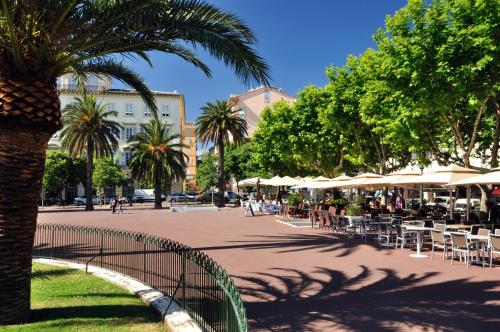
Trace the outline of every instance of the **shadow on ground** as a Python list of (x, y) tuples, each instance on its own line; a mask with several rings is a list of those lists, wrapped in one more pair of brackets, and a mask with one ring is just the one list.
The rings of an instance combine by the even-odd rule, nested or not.
[[(261, 249), (278, 249), (278, 253), (296, 252), (309, 250), (318, 251), (324, 253), (330, 253), (337, 252), (336, 257), (342, 257), (350, 255), (362, 245), (358, 239), (351, 239), (338, 237), (338, 236), (330, 234), (290, 234), (264, 235), (247, 235), (253, 240), (245, 241), (229, 241), (227, 245), (204, 247), (198, 247), (194, 249), (204, 251), (234, 249), (256, 250)], [(372, 241), (365, 244), (377, 247)]]
[[(258, 273), (252, 276), (239, 276), (241, 293), (245, 295), (247, 312), (250, 324), (250, 330), (277, 331), (317, 331), (313, 326), (317, 323), (334, 325), (338, 328), (355, 331), (397, 331), (413, 329), (423, 331), (495, 331), (500, 325), (500, 281), (489, 281), (477, 282), (466, 279), (460, 279), (429, 284), (423, 283), (439, 273), (411, 274), (406, 277), (400, 277), (391, 269), (370, 271), (367, 267), (361, 266), (362, 271), (354, 277), (350, 278), (340, 271), (322, 268), (317, 269), (314, 274), (308, 274), (299, 270), (283, 269), (275, 269), (270, 273)], [(369, 280), (375, 274), (374, 282)]]
[(32, 311), (31, 322), (37, 322), (54, 320), (83, 318), (88, 319), (98, 319), (105, 318), (103, 319), (121, 318), (125, 317), (128, 319), (143, 319), (147, 310), (142, 304), (134, 305), (126, 304), (128, 305), (106, 305), (84, 306), (58, 307), (53, 308), (33, 309)]

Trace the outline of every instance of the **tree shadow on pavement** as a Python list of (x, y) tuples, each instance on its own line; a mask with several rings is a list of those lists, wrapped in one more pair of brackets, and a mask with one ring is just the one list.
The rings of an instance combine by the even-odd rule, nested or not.
[(437, 272), (427, 273), (419, 275), (411, 274), (405, 277), (398, 276), (394, 270), (388, 269), (370, 271), (367, 267), (361, 265), (361, 272), (353, 277), (349, 277), (342, 272), (336, 270), (321, 268), (310, 274), (294, 269), (273, 269), (273, 273), (258, 273), (252, 276), (239, 276), (240, 291), (244, 297), (251, 331), (323, 331), (337, 329), (356, 331), (399, 331), (403, 330), (436, 331), (495, 331), (500, 325), (500, 281), (472, 281), (468, 279), (459, 279), (433, 283), (429, 283), (428, 279), (437, 276)]
[[(263, 249), (278, 249), (278, 253), (296, 252), (310, 250), (325, 253), (330, 253), (337, 252), (336, 257), (342, 257), (350, 255), (360, 247), (363, 243), (358, 239), (342, 238), (328, 234), (278, 234), (276, 235), (247, 235), (253, 240), (243, 241), (227, 241), (228, 245), (204, 247), (198, 247), (194, 249), (205, 251), (215, 250), (234, 249), (256, 250)], [(377, 246), (373, 243), (369, 242), (364, 245)]]

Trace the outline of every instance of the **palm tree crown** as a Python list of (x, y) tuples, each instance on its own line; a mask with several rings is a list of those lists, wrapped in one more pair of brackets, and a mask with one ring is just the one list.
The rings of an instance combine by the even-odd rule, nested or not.
[(202, 109), (202, 115), (196, 120), (197, 130), (197, 134), (202, 144), (206, 145), (212, 141), (217, 148), (218, 158), (218, 179), (219, 201), (219, 206), (224, 206), (224, 198), (223, 196), (225, 180), (224, 173), (224, 145), (232, 140), (233, 142), (238, 143), (244, 140), (247, 135), (247, 121), (239, 116), (239, 111), (232, 108), (230, 104), (224, 100), (218, 100), (214, 103), (207, 103)]
[(182, 178), (186, 176), (185, 169), (185, 155), (182, 151), (183, 145), (181, 141), (181, 135), (169, 133), (169, 126), (155, 117), (149, 123), (141, 125), (141, 131), (129, 139), (132, 154), (132, 158), (128, 161), (134, 177), (145, 180), (153, 179), (155, 190), (155, 207), (161, 208), (161, 194), (162, 182), (169, 181), (175, 176)]
[(61, 131), (62, 147), (70, 152), (72, 156), (81, 155), (85, 153), (89, 147), (89, 142), (94, 143), (91, 148), (98, 158), (111, 155), (118, 148), (118, 139), (122, 126), (115, 121), (110, 119), (117, 116), (117, 112), (108, 110), (105, 105), (97, 102), (95, 96), (85, 96), (83, 99), (79, 98), (75, 98), (75, 102), (68, 105), (63, 112), (63, 130)]
[(147, 51), (156, 51), (175, 54), (202, 70), (208, 76), (212, 75), (210, 70), (185, 43), (200, 46), (210, 54), (233, 68), (238, 77), (243, 81), (254, 81), (267, 83), (269, 79), (269, 69), (266, 63), (250, 46), (256, 42), (255, 35), (239, 18), (203, 1), (195, 0), (130, 0), (126, 1), (96, 0), (87, 1), (47, 0), (2, 0), (0, 10), (0, 74), (4, 77), (55, 84), (57, 77), (70, 72), (84, 82), (88, 74), (94, 74), (113, 77), (126, 83), (141, 93), (149, 107), (156, 111), (153, 95), (138, 75), (111, 55), (118, 54), (128, 57), (138, 57), (150, 62)]
[(87, 161), (87, 174), (85, 195), (86, 197), (86, 210), (93, 210), (92, 198), (93, 194), (93, 185), (92, 181), (93, 173), (93, 164), (94, 154), (98, 157), (110, 156), (118, 146), (118, 138), (120, 133), (121, 125), (108, 118), (117, 116), (117, 111), (110, 111), (103, 105), (97, 102), (95, 96), (84, 96), (83, 99), (75, 98), (75, 102), (67, 106), (63, 112), (63, 121), (64, 127), (61, 133), (62, 143), (62, 147), (70, 152), (74, 156), (86, 153)]
[(207, 103), (202, 109), (202, 114), (196, 121), (198, 135), (201, 143), (205, 145), (212, 142), (218, 145), (220, 141), (225, 143), (230, 141), (239, 142), (243, 141), (247, 134), (247, 121), (239, 116), (239, 111), (235, 109), (233, 110), (229, 103), (224, 100), (218, 100), (214, 103)]

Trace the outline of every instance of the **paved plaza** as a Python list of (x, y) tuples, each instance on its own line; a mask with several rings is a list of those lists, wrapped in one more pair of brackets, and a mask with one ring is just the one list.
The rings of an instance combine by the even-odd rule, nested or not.
[(113, 215), (107, 210), (88, 212), (52, 212), (39, 214), (39, 222), (87, 225), (129, 230), (159, 235), (184, 243), (205, 252), (227, 269), (239, 288), (246, 305), (251, 331), (329, 331), (338, 330), (361, 331), (495, 331), (500, 325), (500, 267), (491, 269), (473, 265), (468, 270), (463, 263), (442, 262), (441, 251), (433, 258), (418, 259), (409, 257), (410, 250), (382, 250), (370, 243), (363, 244), (358, 240), (339, 238), (328, 231), (278, 222), (275, 216), (244, 217), (242, 208), (226, 208), (218, 212), (172, 213), (165, 209), (159, 210), (125, 209), (124, 215)]

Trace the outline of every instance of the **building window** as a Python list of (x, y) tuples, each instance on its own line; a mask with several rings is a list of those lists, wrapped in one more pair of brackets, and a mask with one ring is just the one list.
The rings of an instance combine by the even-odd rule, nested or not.
[(125, 138), (124, 136), (125, 140), (126, 140), (130, 139), (134, 134), (135, 136), (136, 131), (136, 128), (125, 128)]
[(162, 105), (161, 109), (161, 113), (162, 117), (168, 117), (169, 115), (169, 105), (165, 105), (167, 104), (163, 105)]
[(107, 110), (110, 111), (115, 111), (115, 103), (107, 103)]
[(129, 103), (128, 102), (125, 106), (125, 115), (129, 116), (133, 116), (133, 104)]
[(270, 104), (270, 91), (266, 89), (264, 92), (264, 103), (268, 104), (269, 102)]
[(151, 116), (152, 115), (151, 111), (147, 105), (145, 105), (144, 108), (144, 116), (147, 117)]

